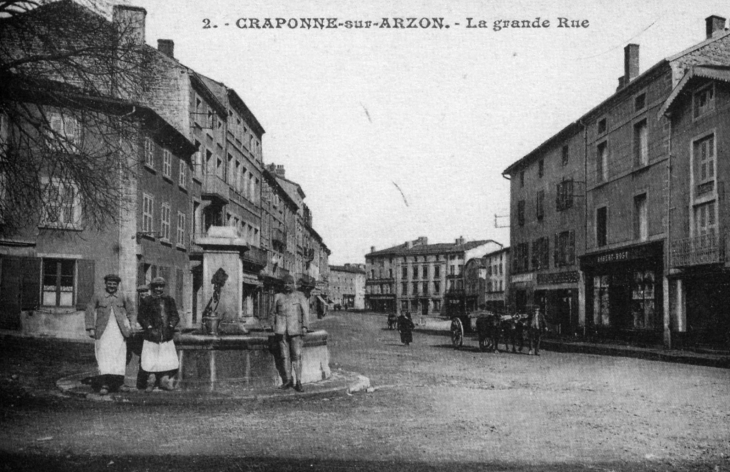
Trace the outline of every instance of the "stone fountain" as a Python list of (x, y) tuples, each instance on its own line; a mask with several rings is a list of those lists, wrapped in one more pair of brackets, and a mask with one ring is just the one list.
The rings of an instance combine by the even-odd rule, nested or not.
[[(183, 331), (176, 336), (175, 342), (180, 362), (177, 377), (177, 385), (182, 389), (214, 391), (233, 388), (248, 389), (266, 389), (282, 384), (283, 370), (274, 333), (271, 329), (257, 326), (247, 327), (241, 316), (242, 310), (243, 273), (242, 256), (248, 249), (246, 242), (238, 237), (234, 228), (222, 227), (212, 227), (206, 238), (195, 241), (203, 248), (203, 280), (211, 282), (203, 285), (203, 300), (209, 300), (203, 313), (200, 327)], [(330, 378), (329, 355), (326, 330), (314, 330), (304, 336), (302, 383), (306, 384)]]

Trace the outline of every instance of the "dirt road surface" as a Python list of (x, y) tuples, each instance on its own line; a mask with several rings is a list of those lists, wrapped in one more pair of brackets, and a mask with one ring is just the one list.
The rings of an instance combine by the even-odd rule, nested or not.
[(130, 405), (65, 398), (54, 393), (54, 381), (65, 375), (94, 367), (93, 346), (3, 338), (0, 363), (0, 470), (198, 471), (203, 470), (354, 470), (453, 471), (486, 470), (569, 471), (575, 470), (730, 471), (730, 370), (620, 358), (543, 351), (541, 356), (480, 353), (475, 339), (467, 339), (462, 350), (454, 350), (446, 333), (416, 331), (412, 346), (401, 346), (397, 332), (386, 330), (386, 317), (378, 314), (337, 312), (318, 322), (317, 327), (329, 331), (332, 367), (369, 376), (375, 392), (277, 401), (210, 403), (194, 405)]

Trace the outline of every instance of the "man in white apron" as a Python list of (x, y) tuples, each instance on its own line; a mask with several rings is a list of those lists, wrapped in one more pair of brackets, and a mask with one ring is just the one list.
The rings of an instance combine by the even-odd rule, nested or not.
[(141, 368), (149, 374), (146, 387), (146, 392), (152, 392), (158, 380), (160, 389), (169, 390), (174, 389), (172, 380), (179, 365), (178, 358), (173, 340), (175, 328), (179, 322), (179, 316), (174, 299), (163, 294), (166, 284), (165, 278), (157, 277), (151, 283), (151, 295), (141, 300), (139, 311), (138, 322), (144, 330), (144, 339), (141, 356)]
[(94, 295), (87, 305), (85, 316), (86, 329), (90, 337), (95, 338), (95, 354), (99, 370), (98, 386), (100, 395), (105, 395), (112, 391), (128, 391), (129, 389), (124, 383), (124, 378), (126, 367), (127, 350), (126, 339), (131, 334), (131, 326), (134, 319), (134, 305), (128, 297), (118, 292), (120, 277), (115, 274), (110, 274), (104, 277), (105, 283), (105, 291)]

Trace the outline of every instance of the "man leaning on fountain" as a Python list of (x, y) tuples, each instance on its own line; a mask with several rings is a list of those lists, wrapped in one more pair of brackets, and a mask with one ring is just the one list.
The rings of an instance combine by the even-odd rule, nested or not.
[[(295, 290), (294, 278), (290, 275), (286, 275), (283, 279), (285, 292), (276, 294), (273, 305), (274, 330), (283, 362), (286, 377), (280, 389), (286, 389), (292, 387), (299, 392), (304, 391), (301, 383), (302, 371), (302, 358), (303, 336), (308, 332), (309, 320), (309, 303), (305, 296), (299, 291)], [(296, 379), (296, 384), (293, 383), (292, 374), (292, 363)]]

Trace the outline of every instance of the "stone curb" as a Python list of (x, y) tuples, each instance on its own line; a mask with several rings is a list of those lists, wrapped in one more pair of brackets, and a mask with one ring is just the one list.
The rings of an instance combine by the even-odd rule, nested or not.
[(619, 347), (606, 346), (598, 344), (578, 343), (563, 343), (546, 340), (542, 340), (541, 346), (543, 349), (558, 352), (576, 353), (636, 358), (641, 359), (711, 367), (724, 368), (730, 368), (730, 357), (717, 355), (707, 355), (686, 353), (674, 351), (667, 351), (663, 352), (655, 349), (645, 349), (630, 347), (625, 348)]
[(330, 378), (319, 382), (308, 383), (304, 385), (305, 391), (300, 393), (291, 389), (284, 391), (279, 390), (275, 387), (268, 388), (256, 393), (243, 392), (239, 394), (223, 391), (210, 392), (177, 390), (170, 392), (164, 392), (157, 390), (151, 393), (146, 393), (135, 389), (127, 393), (113, 393), (103, 396), (92, 391), (90, 387), (81, 382), (85, 379), (96, 374), (89, 372), (76, 374), (59, 379), (56, 383), (57, 388), (65, 395), (92, 401), (126, 404), (153, 405), (187, 404), (194, 403), (211, 403), (253, 401), (267, 401), (290, 400), (298, 398), (308, 398), (338, 394), (350, 394), (354, 392), (371, 391), (370, 380), (366, 377), (359, 374), (340, 370), (333, 370)]

